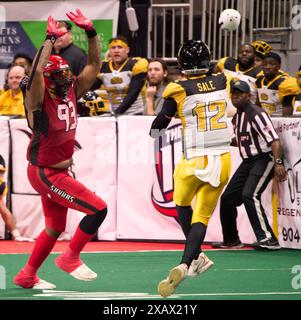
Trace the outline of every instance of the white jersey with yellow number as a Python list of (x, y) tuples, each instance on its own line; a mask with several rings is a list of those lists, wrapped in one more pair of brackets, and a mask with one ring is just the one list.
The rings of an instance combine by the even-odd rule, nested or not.
[[(104, 61), (102, 64), (101, 70), (98, 76), (101, 80), (103, 84), (102, 89), (106, 90), (110, 102), (111, 110), (114, 111), (119, 107), (125, 97), (127, 96), (132, 77), (140, 73), (146, 73), (148, 64), (147, 60), (143, 58), (128, 58), (124, 63), (118, 70), (113, 69), (112, 61)], [(143, 113), (144, 107), (144, 103), (141, 92), (128, 110), (123, 114), (132, 114)]]
[(226, 115), (227, 113), (227, 106), (229, 102), (229, 81), (224, 74), (220, 73), (207, 76), (201, 76), (190, 78), (187, 80), (173, 82), (168, 85), (163, 93), (163, 98), (173, 98), (177, 103), (177, 110), (183, 126), (182, 136), (183, 150), (185, 158), (188, 159), (198, 156), (209, 155), (217, 155), (229, 152), (231, 137)]
[(270, 115), (277, 116), (283, 116), (283, 97), (290, 95), (295, 95), (298, 93), (299, 89), (297, 82), (295, 78), (286, 76), (282, 74), (280, 74), (273, 79), (273, 80), (268, 82), (264, 76), (259, 76), (257, 80), (256, 79), (256, 84), (258, 92), (258, 99), (261, 107), (267, 111)]

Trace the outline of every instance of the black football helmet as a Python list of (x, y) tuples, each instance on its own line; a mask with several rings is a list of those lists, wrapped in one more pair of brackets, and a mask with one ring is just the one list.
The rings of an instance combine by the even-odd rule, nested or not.
[(188, 40), (181, 46), (178, 52), (178, 65), (180, 70), (185, 74), (200, 74), (207, 73), (210, 67), (210, 52), (208, 46), (203, 42), (199, 40)]
[(77, 106), (79, 115), (84, 117), (87, 116), (95, 116), (105, 114), (103, 113), (108, 112), (107, 108), (106, 108), (103, 100), (96, 92), (92, 91), (88, 91), (84, 96), (83, 98), (78, 101), (78, 105)]

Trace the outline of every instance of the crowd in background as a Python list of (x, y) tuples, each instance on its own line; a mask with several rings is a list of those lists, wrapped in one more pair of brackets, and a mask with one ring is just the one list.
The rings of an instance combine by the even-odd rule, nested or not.
[[(160, 58), (148, 59), (141, 57), (131, 57), (127, 39), (121, 35), (109, 40), (109, 48), (96, 81), (89, 92), (78, 101), (78, 116), (127, 115), (155, 115), (159, 113), (163, 104), (162, 94), (169, 81), (182, 80), (186, 77), (179, 72), (175, 72), (174, 68), (169, 70), (167, 63)], [(272, 48), (269, 44), (263, 41), (256, 41), (249, 44), (243, 44), (239, 49), (237, 59), (230, 57), (222, 58), (212, 66), (214, 72), (223, 72), (234, 79), (238, 78), (249, 83), (252, 95), (252, 101), (264, 109), (272, 116), (301, 116), (301, 65), (295, 77), (290, 76), (285, 70), (285, 66), (281, 66), (281, 58)], [(29, 76), (32, 65), (32, 58), (25, 53), (21, 52), (16, 54), (7, 71), (5, 83), (0, 92), (0, 114), (15, 117), (25, 117), (23, 100), (25, 92), (24, 88), (26, 83), (25, 79)], [(67, 21), (61, 21), (59, 26), (67, 32), (56, 43), (52, 53), (63, 57), (68, 63), (74, 75), (77, 76), (82, 70), (87, 60), (86, 53), (72, 42), (72, 25)], [(233, 116), (236, 111), (233, 106), (229, 106), (228, 116)]]
[[(168, 83), (172, 81), (185, 81), (187, 76), (174, 69), (169, 69), (167, 63), (161, 58), (148, 59), (141, 57), (131, 57), (127, 39), (120, 35), (109, 40), (109, 48), (103, 61), (96, 80), (90, 90), (82, 97), (77, 102), (78, 117), (129, 115), (144, 115), (155, 116), (159, 114), (164, 102), (163, 93)], [(295, 76), (290, 76), (286, 71), (285, 66), (281, 66), (281, 58), (272, 48), (269, 44), (263, 41), (256, 41), (252, 43), (242, 44), (238, 50), (237, 57), (225, 57), (211, 64), (209, 72), (214, 73), (224, 72), (233, 84), (237, 79), (247, 82), (250, 87), (251, 100), (266, 111), (269, 115), (278, 117), (287, 116), (301, 116), (301, 65)], [(15, 118), (25, 118), (24, 100), (26, 93), (26, 87), (33, 65), (33, 60), (27, 53), (21, 52), (15, 55), (7, 70), (5, 82), (0, 91), (0, 115), (9, 116)], [(87, 54), (72, 42), (72, 25), (66, 21), (60, 21), (60, 26), (65, 34), (54, 44), (52, 54), (62, 56), (67, 62), (75, 78), (81, 73), (87, 61)], [(228, 116), (233, 117), (237, 110), (229, 101)], [(11, 212), (7, 211), (7, 216), (11, 216)], [(4, 216), (4, 209), (0, 212)], [(18, 233), (14, 238), (19, 238)]]

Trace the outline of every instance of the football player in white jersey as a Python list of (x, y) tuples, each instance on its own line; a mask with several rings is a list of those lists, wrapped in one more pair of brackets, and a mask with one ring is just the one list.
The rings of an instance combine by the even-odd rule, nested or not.
[(148, 62), (145, 58), (135, 57), (129, 57), (130, 49), (128, 45), (127, 39), (122, 36), (118, 36), (109, 40), (109, 60), (103, 61), (100, 72), (97, 77), (98, 77), (91, 89), (93, 90), (100, 89), (104, 90), (108, 93), (106, 97), (110, 103), (111, 111), (116, 114), (137, 115), (142, 115), (144, 110), (144, 100), (141, 91), (146, 82)]
[(255, 60), (254, 62), (255, 66), (262, 66), (264, 56), (269, 52), (273, 49), (272, 48), (271, 45), (264, 41), (260, 40), (257, 40), (252, 42), (252, 45), (255, 51)]
[(267, 111), (269, 115), (278, 116), (288, 116), (293, 114), (293, 100), (298, 93), (299, 89), (296, 78), (289, 76), (285, 74), (280, 70), (281, 62), (281, 57), (276, 53), (271, 51), (265, 55), (262, 66), (263, 68), (263, 75), (258, 76), (255, 83), (257, 88), (258, 94), (258, 99), (257, 104)]
[(243, 81), (247, 82), (250, 87), (251, 91), (251, 100), (254, 104), (256, 102), (257, 92), (255, 84), (256, 78), (262, 70), (261, 66), (257, 66), (255, 63), (255, 50), (252, 45), (247, 43), (240, 46), (238, 53), (238, 58), (236, 59), (232, 57), (225, 57), (219, 60), (215, 67), (215, 72), (223, 72), (227, 74), (230, 74), (233, 78), (237, 78)]
[[(182, 136), (183, 154), (181, 161), (175, 168), (174, 177), (174, 194), (173, 199), (177, 208), (179, 221), (186, 238), (185, 249), (180, 264), (172, 269), (167, 278), (160, 282), (158, 286), (158, 291), (161, 296), (166, 297), (170, 296), (183, 279), (187, 276), (195, 277), (210, 268), (214, 263), (201, 251), (201, 246), (205, 237), (207, 226), (222, 191), (228, 181), (231, 169), (231, 162), (229, 149), (231, 139), (226, 117), (227, 108), (229, 101), (229, 80), (223, 73), (213, 74), (211, 66), (209, 49), (205, 43), (201, 41), (189, 40), (182, 45), (178, 53), (178, 59), (179, 67), (185, 77), (168, 84), (163, 94), (165, 100), (161, 111), (153, 121), (150, 134), (153, 138), (160, 134), (164, 134), (164, 130), (177, 112), (181, 120), (183, 128)], [(191, 204), (195, 197), (195, 202), (193, 210)]]

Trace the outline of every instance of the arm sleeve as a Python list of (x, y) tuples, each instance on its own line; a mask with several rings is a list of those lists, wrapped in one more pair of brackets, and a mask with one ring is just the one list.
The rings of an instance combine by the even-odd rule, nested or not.
[(154, 138), (161, 134), (161, 130), (166, 129), (169, 124), (172, 118), (175, 114), (177, 111), (177, 104), (175, 100), (171, 98), (167, 98), (169, 99), (165, 99), (161, 112), (157, 115), (152, 124), (150, 132), (150, 136)]
[(101, 77), (101, 76), (102, 75), (98, 74), (96, 79), (93, 85), (92, 84), (91, 91), (93, 91), (99, 89), (103, 83)]
[(115, 113), (119, 114), (123, 114), (133, 103), (137, 98), (141, 90), (145, 83), (146, 79), (146, 73), (140, 73), (132, 77), (129, 87), (129, 90), (127, 95), (124, 99), (120, 106), (116, 109)]
[(283, 106), (285, 106), (292, 107), (293, 105), (293, 101), (295, 96), (293, 95), (286, 95), (288, 96), (284, 96), (283, 99), (283, 104), (282, 102)]

